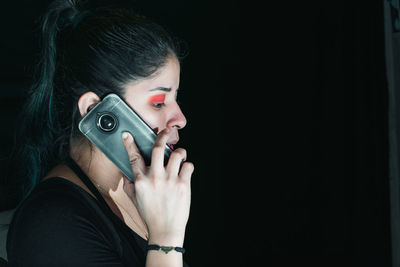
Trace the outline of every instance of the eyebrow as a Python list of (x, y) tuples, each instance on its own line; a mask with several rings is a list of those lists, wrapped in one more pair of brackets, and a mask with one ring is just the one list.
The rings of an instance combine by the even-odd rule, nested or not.
[(163, 87), (157, 87), (149, 90), (152, 91), (159, 91), (170, 92), (171, 90), (171, 88)]
[[(150, 91), (155, 91), (159, 90), (157, 91), (171, 92), (172, 89), (169, 87), (157, 87), (149, 90)], [(176, 88), (176, 91), (179, 91), (180, 88), (178, 88), (180, 87)]]

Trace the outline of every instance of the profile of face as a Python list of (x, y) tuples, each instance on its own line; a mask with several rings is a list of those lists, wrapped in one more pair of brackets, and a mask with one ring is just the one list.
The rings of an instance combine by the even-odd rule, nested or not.
[(151, 77), (134, 82), (126, 85), (124, 97), (126, 102), (157, 134), (167, 127), (171, 128), (171, 133), (167, 143), (174, 146), (179, 140), (179, 135), (178, 130), (186, 126), (186, 119), (181, 110), (176, 100), (178, 91), (180, 76), (180, 65), (177, 59), (171, 56), (167, 59), (166, 64), (154, 73)]
[[(149, 77), (132, 82), (125, 85), (124, 92), (122, 96), (127, 104), (158, 134), (167, 127), (171, 129), (167, 144), (173, 147), (179, 140), (179, 135), (178, 130), (182, 129), (186, 124), (186, 119), (181, 110), (176, 100), (178, 91), (180, 76), (180, 66), (179, 62), (175, 56), (170, 56), (164, 65), (157, 70), (154, 74)], [(78, 104), (82, 118), (92, 106), (99, 102), (100, 98), (93, 92), (87, 92), (80, 97)], [(99, 164), (105, 169), (107, 173), (120, 173), (116, 166), (111, 163), (104, 154), (100, 152), (97, 148), (93, 147), (96, 156), (94, 158), (99, 159)]]

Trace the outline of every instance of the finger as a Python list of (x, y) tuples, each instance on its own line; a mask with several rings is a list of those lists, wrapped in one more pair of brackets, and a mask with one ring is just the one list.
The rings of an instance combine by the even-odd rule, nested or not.
[(132, 168), (132, 171), (135, 179), (136, 179), (142, 176), (143, 172), (145, 169), (145, 163), (134, 141), (133, 137), (130, 133), (126, 132), (125, 131), (122, 135), (123, 142), (126, 150), (128, 154), (129, 161)]
[(167, 172), (172, 173), (170, 174), (178, 175), (180, 167), (181, 167), (183, 161), (185, 161), (187, 157), (187, 153), (185, 149), (179, 148), (172, 152), (168, 161), (167, 170)]
[(156, 139), (152, 152), (151, 164), (151, 168), (153, 168), (153, 170), (156, 170), (164, 167), (164, 155), (166, 144), (167, 141), (169, 137), (170, 130), (169, 128), (165, 128), (164, 130), (159, 133)]
[(189, 162), (184, 162), (182, 165), (179, 175), (182, 179), (187, 181), (190, 182), (192, 174), (194, 170), (194, 166), (193, 163)]

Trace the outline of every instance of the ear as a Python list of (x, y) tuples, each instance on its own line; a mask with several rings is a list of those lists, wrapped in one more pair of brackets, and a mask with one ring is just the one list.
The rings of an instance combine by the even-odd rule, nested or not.
[(91, 91), (89, 91), (80, 96), (79, 100), (78, 101), (78, 105), (81, 117), (84, 117), (90, 110), (92, 108), (98, 103), (99, 103), (101, 99), (95, 93)]

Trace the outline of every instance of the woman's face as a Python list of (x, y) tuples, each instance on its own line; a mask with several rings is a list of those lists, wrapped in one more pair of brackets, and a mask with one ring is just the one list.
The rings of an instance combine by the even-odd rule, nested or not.
[(173, 145), (178, 142), (179, 138), (178, 130), (183, 128), (186, 124), (186, 119), (176, 101), (179, 84), (180, 70), (180, 66), (178, 61), (175, 56), (170, 56), (167, 61), (166, 64), (150, 77), (145, 79), (130, 83), (126, 87), (125, 96), (125, 100), (135, 111), (157, 134), (168, 126), (172, 129), (170, 136), (167, 142), (168, 144)]

